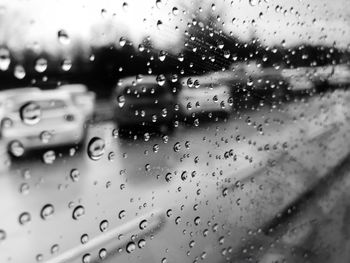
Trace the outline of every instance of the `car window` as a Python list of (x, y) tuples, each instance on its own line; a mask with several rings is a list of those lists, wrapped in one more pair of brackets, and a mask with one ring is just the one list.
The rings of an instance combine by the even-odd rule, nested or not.
[(93, 263), (97, 262), (150, 263), (221, 263), (225, 262), (294, 263), (350, 263), (350, 257), (350, 102), (350, 6), (348, 0), (139, 0), (55, 0), (0, 0), (0, 263)]
[(39, 101), (37, 102), (43, 110), (53, 110), (64, 109), (67, 105), (67, 103), (66, 102), (62, 100), (52, 99), (53, 100), (49, 99), (51, 100), (45, 100)]
[(24, 107), (30, 103), (37, 105), (37, 107), (39, 107), (44, 110), (54, 110), (63, 109), (67, 106), (66, 102), (62, 100), (52, 99), (47, 99), (43, 100), (42, 98), (35, 96), (31, 98), (29, 93), (24, 99), (23, 97), (18, 99), (19, 98), (14, 97), (7, 99), (4, 100), (4, 103), (6, 111), (14, 113), (19, 113), (23, 107)]

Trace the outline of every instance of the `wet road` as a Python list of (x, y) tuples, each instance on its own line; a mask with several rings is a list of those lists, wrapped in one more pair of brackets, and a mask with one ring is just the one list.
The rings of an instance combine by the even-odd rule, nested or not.
[[(122, 137), (114, 132), (116, 128), (113, 122), (104, 122), (89, 125), (87, 141), (94, 137), (100, 137), (106, 142), (105, 154), (97, 161), (91, 160), (84, 149), (73, 154), (66, 150), (56, 150), (56, 160), (51, 164), (44, 164), (40, 155), (33, 155), (21, 161), (9, 162), (3, 157), (0, 178), (0, 205), (3, 212), (0, 218), (0, 228), (6, 232), (6, 238), (0, 242), (0, 262), (36, 262), (38, 258), (50, 262), (80, 262), (88, 252), (92, 262), (97, 258), (101, 249), (106, 249), (108, 256), (104, 262), (114, 262), (115, 258), (123, 262), (160, 262), (164, 257), (169, 262), (192, 262), (198, 257), (207, 262), (220, 262), (226, 258), (234, 258), (236, 249), (250, 230), (256, 230), (274, 217), (297, 197), (315, 184), (350, 152), (350, 93), (341, 90), (289, 103), (274, 109), (266, 107), (232, 116), (226, 120), (200, 122), (198, 126), (180, 125), (173, 134), (166, 136), (152, 133), (148, 135), (138, 134), (138, 140)], [(20, 215), (26, 212), (31, 216), (29, 222), (20, 224)], [(54, 208), (49, 214), (41, 210), (49, 204)], [(82, 234), (88, 234), (89, 242), (81, 244)], [(72, 169), (77, 169), (78, 175), (72, 178)], [(147, 220), (146, 227), (139, 226), (143, 220)]]

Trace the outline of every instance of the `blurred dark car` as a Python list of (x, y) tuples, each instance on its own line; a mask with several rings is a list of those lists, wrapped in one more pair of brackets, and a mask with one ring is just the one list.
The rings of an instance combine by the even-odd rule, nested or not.
[(248, 63), (236, 63), (232, 65), (232, 69), (233, 75), (231, 78), (231, 85), (234, 85), (233, 94), (234, 97), (242, 93), (242, 89), (246, 91), (252, 99), (256, 99), (264, 101), (267, 103), (272, 103), (276, 101), (284, 100), (289, 93), (289, 84), (288, 80), (281, 74), (281, 70), (279, 68), (271, 67), (264, 67), (255, 61), (251, 61)]
[(112, 101), (114, 109), (114, 117), (117, 124), (120, 129), (129, 129), (137, 127), (143, 127), (154, 128), (163, 131), (168, 131), (172, 130), (175, 113), (176, 96), (172, 91), (170, 85), (165, 78), (157, 76), (144, 76), (140, 78), (131, 77), (120, 79), (112, 95)]

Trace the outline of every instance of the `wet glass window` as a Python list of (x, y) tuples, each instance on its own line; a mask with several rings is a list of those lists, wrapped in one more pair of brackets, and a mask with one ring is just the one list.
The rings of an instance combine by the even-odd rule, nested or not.
[(350, 259), (350, 77), (350, 6), (347, 0), (190, 0), (74, 0), (0, 0), (0, 263), (93, 263), (97, 262), (190, 263), (256, 262), (265, 263), (348, 263)]

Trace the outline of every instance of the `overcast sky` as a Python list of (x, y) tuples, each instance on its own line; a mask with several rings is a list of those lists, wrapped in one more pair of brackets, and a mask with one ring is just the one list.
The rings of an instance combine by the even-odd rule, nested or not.
[[(268, 45), (284, 43), (289, 46), (299, 43), (324, 44), (331, 45), (335, 42), (337, 47), (347, 47), (350, 42), (350, 6), (347, 0), (227, 0), (216, 1), (160, 0), (90, 0), (0, 0), (0, 45), (6, 44), (12, 49), (19, 52), (25, 47), (31, 47), (40, 50), (44, 49), (53, 53), (58, 52), (71, 52), (78, 40), (88, 52), (90, 45), (97, 46), (112, 43), (119, 45), (119, 39), (123, 36), (131, 40), (137, 46), (145, 36), (150, 36), (153, 43), (159, 48), (176, 52), (182, 48), (179, 44), (189, 21), (200, 15), (204, 16), (210, 12), (215, 16), (219, 16), (220, 23), (224, 22), (223, 29), (227, 32), (232, 32), (243, 40), (249, 40), (253, 33), (264, 43)], [(57, 35), (59, 30), (63, 30), (69, 35), (69, 40), (63, 43), (58, 40)], [(173, 11), (174, 7), (179, 11)]]

